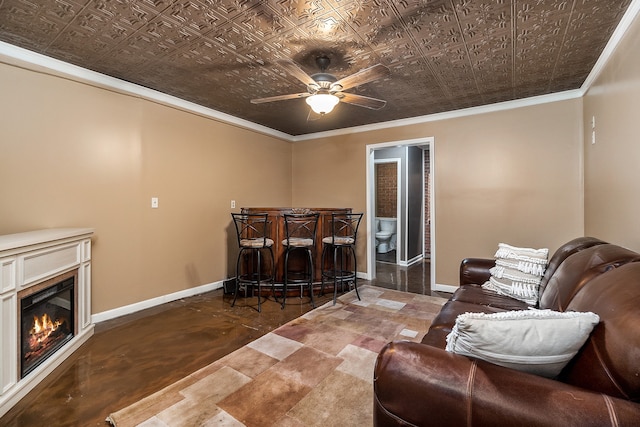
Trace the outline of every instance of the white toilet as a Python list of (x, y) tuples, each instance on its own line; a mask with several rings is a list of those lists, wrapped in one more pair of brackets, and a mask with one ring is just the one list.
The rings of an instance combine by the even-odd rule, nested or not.
[(376, 232), (375, 234), (377, 250), (378, 253), (387, 253), (390, 251), (395, 249), (396, 243), (397, 218), (388, 218), (378, 217), (376, 220)]

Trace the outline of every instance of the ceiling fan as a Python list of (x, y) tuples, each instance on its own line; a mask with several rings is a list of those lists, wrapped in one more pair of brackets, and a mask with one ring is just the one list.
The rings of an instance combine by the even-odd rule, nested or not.
[(382, 108), (386, 105), (386, 101), (378, 99), (355, 94), (343, 91), (351, 88), (376, 80), (388, 74), (389, 70), (385, 65), (378, 64), (362, 70), (341, 79), (338, 79), (333, 75), (326, 72), (331, 60), (326, 56), (318, 56), (315, 61), (321, 72), (310, 75), (303, 70), (292, 60), (282, 60), (278, 62), (286, 71), (306, 85), (307, 92), (252, 99), (251, 103), (258, 104), (291, 99), (304, 98), (315, 113), (322, 115), (329, 113), (340, 101), (361, 107), (377, 110)]

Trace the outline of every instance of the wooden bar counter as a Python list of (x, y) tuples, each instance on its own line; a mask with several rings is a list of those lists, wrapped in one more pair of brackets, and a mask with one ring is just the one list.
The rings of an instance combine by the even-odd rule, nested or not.
[[(286, 232), (284, 222), (284, 213), (300, 213), (306, 210), (319, 213), (319, 218), (316, 233), (316, 245), (314, 253), (314, 282), (321, 282), (321, 268), (322, 238), (330, 236), (331, 232), (330, 222), (331, 220), (331, 213), (335, 212), (342, 213), (351, 213), (353, 208), (306, 208), (249, 207), (241, 209), (241, 213), (268, 213), (270, 224), (269, 237), (274, 240), (274, 244), (273, 248), (275, 260), (275, 283), (282, 284), (284, 276), (284, 255), (285, 249), (281, 242), (286, 239)], [(289, 260), (289, 266), (290, 270), (304, 269), (305, 261), (302, 251), (295, 251), (291, 253)]]

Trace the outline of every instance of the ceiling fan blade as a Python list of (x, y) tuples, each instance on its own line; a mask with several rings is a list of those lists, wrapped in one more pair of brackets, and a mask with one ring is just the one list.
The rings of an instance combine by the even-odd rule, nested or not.
[(358, 106), (375, 110), (381, 109), (385, 106), (387, 102), (383, 100), (378, 99), (344, 92), (339, 94), (341, 101), (347, 103)]
[(317, 86), (317, 84), (312, 77), (299, 67), (294, 61), (287, 59), (283, 60), (279, 60), (278, 64), (294, 77), (301, 81), (303, 83), (308, 86)]
[(271, 102), (291, 99), (306, 98), (312, 94), (305, 92), (304, 93), (300, 93), (274, 96), (264, 98), (252, 99), (250, 102), (254, 104), (258, 104)]
[(340, 86), (339, 90), (343, 90), (376, 80), (389, 74), (389, 69), (385, 66), (381, 64), (377, 64), (373, 66), (362, 70), (341, 79), (332, 84), (332, 88)]

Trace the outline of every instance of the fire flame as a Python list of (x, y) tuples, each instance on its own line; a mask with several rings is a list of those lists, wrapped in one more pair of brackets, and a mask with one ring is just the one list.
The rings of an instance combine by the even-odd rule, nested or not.
[(48, 339), (50, 335), (58, 329), (63, 323), (61, 320), (55, 320), (54, 322), (46, 312), (41, 318), (34, 316), (34, 324), (30, 331), (29, 343), (31, 348), (37, 348)]

